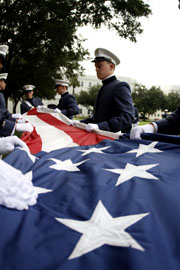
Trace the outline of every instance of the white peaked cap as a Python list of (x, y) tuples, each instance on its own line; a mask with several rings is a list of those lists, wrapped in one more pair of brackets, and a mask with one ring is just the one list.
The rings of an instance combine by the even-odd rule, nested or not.
[(58, 85), (67, 86), (68, 88), (69, 82), (65, 80), (55, 79), (55, 84), (57, 88)]
[(2, 79), (6, 80), (8, 76), (8, 73), (0, 73), (0, 80), (4, 80)]
[(36, 88), (35, 87), (34, 85), (27, 85), (23, 86), (23, 89), (26, 91), (32, 91)]
[(6, 56), (7, 53), (9, 48), (7, 45), (0, 45), (0, 54), (1, 54), (5, 56)]
[(111, 52), (109, 50), (102, 48), (97, 48), (94, 53), (95, 55), (95, 57), (93, 61), (91, 62), (100, 61), (106, 60), (108, 61), (114, 64), (114, 65), (118, 65), (120, 62), (119, 58)]

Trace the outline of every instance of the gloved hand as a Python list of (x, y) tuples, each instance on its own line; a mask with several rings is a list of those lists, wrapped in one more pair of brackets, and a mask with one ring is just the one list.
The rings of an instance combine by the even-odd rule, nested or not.
[(152, 124), (149, 124), (145, 125), (132, 128), (130, 134), (130, 139), (142, 139), (140, 135), (143, 133), (154, 133), (155, 131), (155, 130)]
[(16, 136), (7, 136), (9, 137), (0, 138), (0, 154), (6, 154), (14, 150), (15, 146), (19, 146), (23, 148), (24, 150), (29, 151), (29, 149), (25, 143), (20, 139)]
[(56, 113), (61, 113), (61, 110), (57, 108), (56, 107), (53, 111)]
[(17, 119), (17, 123), (24, 123), (28, 122), (28, 120), (23, 118), (21, 119)]
[(37, 194), (33, 186), (32, 181), (31, 181), (24, 175), (18, 170), (8, 164), (2, 160), (0, 160), (0, 204), (10, 208), (14, 208), (18, 210), (28, 209), (28, 206), (31, 206), (37, 203)]
[(77, 123), (81, 123), (80, 122), (79, 120), (71, 120), (71, 123), (69, 123), (73, 126), (76, 126)]
[(22, 118), (22, 115), (19, 113), (15, 114), (12, 114), (12, 118), (19, 119), (17, 118)]
[(29, 123), (19, 123), (21, 124), (17, 123), (16, 124), (15, 129), (20, 132), (30, 132), (30, 134), (33, 130), (33, 126)]
[(96, 124), (89, 123), (88, 125), (87, 123), (86, 130), (86, 131), (91, 132), (91, 131), (99, 129), (98, 125)]
[(41, 110), (42, 109), (47, 107), (44, 105), (38, 105), (37, 108), (37, 110)]

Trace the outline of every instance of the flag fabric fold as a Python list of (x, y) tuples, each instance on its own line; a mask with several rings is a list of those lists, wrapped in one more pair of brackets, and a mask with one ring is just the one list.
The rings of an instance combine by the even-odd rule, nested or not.
[(34, 187), (38, 192), (38, 203), (26, 211), (13, 210), (0, 206), (0, 216), (1, 220), (0, 227), (1, 234), (0, 249), (0, 269), (28, 270), (33, 269), (43, 270), (50, 269), (66, 270), (73, 269), (103, 269), (150, 270), (154, 269), (163, 270), (178, 270), (180, 265), (179, 255), (180, 235), (179, 226), (180, 222), (179, 209), (180, 199), (179, 195), (180, 185), (179, 177), (180, 173), (179, 161), (180, 149), (178, 145), (146, 141), (136, 141), (124, 139), (112, 141), (108, 139), (94, 145), (68, 147), (48, 152), (41, 152), (35, 156), (28, 155), (25, 151), (18, 148), (5, 158), (5, 161), (26, 174), (31, 174)]
[(115, 133), (103, 131), (99, 130), (100, 131), (88, 133), (85, 129), (86, 124), (80, 123), (79, 125), (81, 128), (74, 127), (70, 125), (70, 121), (67, 117), (60, 113), (54, 113), (52, 109), (43, 108), (39, 111), (35, 108), (24, 114), (25, 119), (27, 119), (34, 127), (33, 133), (23, 133), (21, 139), (26, 142), (32, 154), (36, 154), (40, 151), (45, 151), (47, 152), (64, 147), (69, 147), (79, 145), (88, 145), (98, 143), (105, 139), (118, 139), (121, 133)]
[[(0, 269), (7, 270), (88, 270), (97, 269), (112, 270), (153, 270), (180, 270), (179, 248), (180, 244), (180, 232), (179, 228), (180, 220), (179, 210), (180, 200), (179, 192), (180, 188), (180, 170), (179, 161), (180, 149), (179, 145), (149, 140), (138, 141), (125, 139), (115, 140), (104, 138), (102, 140), (90, 145), (66, 144), (62, 147), (49, 151), (42, 151), (33, 156), (22, 149), (17, 148), (3, 160), (25, 174), (28, 174), (38, 194), (37, 204), (24, 211), (15, 210), (0, 206), (0, 230), (1, 234), (0, 247)], [(41, 130), (36, 126), (37, 133)], [(65, 128), (62, 124), (63, 133)], [(41, 142), (43, 142), (40, 131)]]

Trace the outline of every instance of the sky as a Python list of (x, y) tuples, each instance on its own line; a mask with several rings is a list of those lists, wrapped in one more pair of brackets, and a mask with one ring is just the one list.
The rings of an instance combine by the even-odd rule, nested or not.
[[(89, 50), (91, 58), (93, 59), (95, 49), (99, 47), (108, 49), (118, 56), (121, 62), (116, 68), (115, 75), (120, 76), (133, 78), (139, 83), (148, 87), (155, 86), (180, 85), (180, 68), (179, 70), (180, 63), (180, 9), (178, 9), (178, 0), (146, 0), (146, 2), (150, 4), (153, 14), (147, 18), (142, 20), (143, 34), (137, 36), (137, 41), (136, 43), (120, 38), (115, 31), (109, 30), (104, 27), (98, 30), (94, 30), (90, 26), (79, 29), (79, 33), (87, 40), (83, 43), (83, 47)], [(94, 64), (90, 61), (82, 62), (82, 65), (85, 69), (85, 75), (96, 75)]]

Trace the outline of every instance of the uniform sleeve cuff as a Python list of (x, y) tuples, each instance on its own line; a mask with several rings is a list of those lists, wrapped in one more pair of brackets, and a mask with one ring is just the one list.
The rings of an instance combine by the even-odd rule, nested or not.
[(153, 125), (154, 129), (154, 133), (157, 133), (158, 131), (158, 125), (154, 122), (150, 123)]

